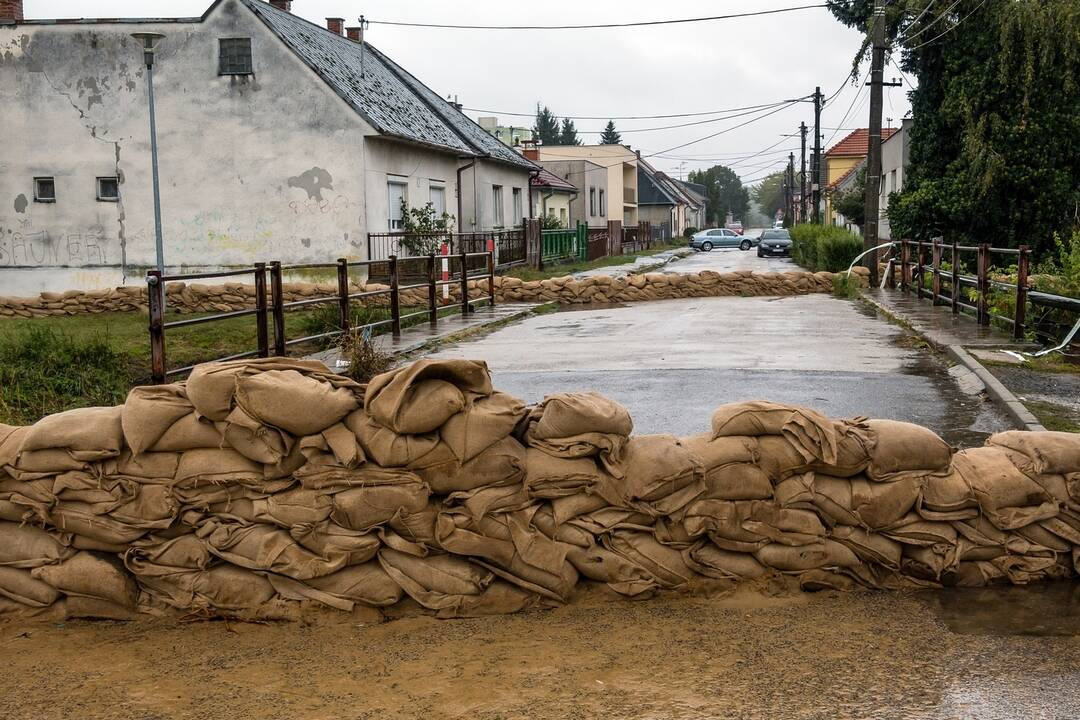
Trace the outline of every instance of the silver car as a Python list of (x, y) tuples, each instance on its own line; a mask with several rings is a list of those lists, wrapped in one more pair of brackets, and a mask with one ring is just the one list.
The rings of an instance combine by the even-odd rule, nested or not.
[(738, 234), (733, 230), (725, 228), (718, 228), (701, 231), (692, 236), (689, 245), (694, 249), (708, 252), (714, 248), (727, 247), (737, 247), (745, 251), (752, 247), (751, 239)]

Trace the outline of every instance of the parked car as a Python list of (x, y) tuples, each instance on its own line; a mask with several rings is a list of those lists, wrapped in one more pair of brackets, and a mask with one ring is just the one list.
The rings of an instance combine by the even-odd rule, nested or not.
[(725, 247), (738, 247), (742, 250), (749, 250), (752, 246), (752, 242), (749, 238), (745, 238), (728, 228), (717, 228), (701, 231), (692, 236), (689, 245), (694, 249), (708, 252), (714, 248)]
[(789, 232), (785, 229), (772, 229), (763, 231), (759, 239), (757, 246), (757, 253), (758, 257), (763, 257), (773, 255), (786, 256), (790, 257), (791, 247), (791, 241)]
[(783, 229), (783, 221), (781, 220), (776, 220), (773, 224), (772, 228), (775, 229)]
[(741, 221), (734, 221), (726, 225), (725, 224), (725, 228), (735, 231), (737, 234), (742, 235), (744, 234), (744, 229)]

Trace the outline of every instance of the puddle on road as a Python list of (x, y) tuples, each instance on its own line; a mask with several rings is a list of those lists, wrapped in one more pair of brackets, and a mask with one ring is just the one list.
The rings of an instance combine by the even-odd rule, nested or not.
[(557, 313), (577, 312), (624, 308), (629, 306), (625, 303), (584, 303), (582, 304), (577, 304), (559, 305), (555, 311)]
[(1080, 636), (1080, 582), (1070, 581), (1038, 583), (1026, 586), (1001, 586), (981, 588), (947, 588), (920, 594), (921, 598), (941, 621), (953, 632), (964, 635), (1014, 636)]

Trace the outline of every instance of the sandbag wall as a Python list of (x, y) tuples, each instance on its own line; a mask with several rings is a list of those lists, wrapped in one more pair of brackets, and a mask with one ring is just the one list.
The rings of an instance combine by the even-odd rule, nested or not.
[[(618, 278), (598, 276), (577, 280), (570, 276), (532, 281), (523, 281), (515, 277), (495, 276), (496, 302), (557, 302), (567, 304), (629, 301), (717, 296), (772, 296), (832, 292), (834, 273), (796, 271), (773, 273), (703, 271), (687, 275), (651, 273)], [(136, 311), (147, 311), (146, 288), (136, 286), (122, 286), (112, 289), (89, 291), (45, 292), (34, 298), (0, 296), (0, 317), (38, 317)], [(165, 286), (169, 310), (182, 313), (221, 312), (253, 308), (255, 304), (255, 286), (238, 283), (214, 285), (174, 282)], [(337, 297), (337, 284), (317, 283), (284, 283), (283, 298), (287, 302), (320, 297)], [(400, 300), (403, 305), (426, 306), (429, 300), (427, 288), (402, 291)], [(489, 290), (487, 278), (468, 281), (470, 298), (487, 297)], [(388, 291), (389, 285), (350, 283), (351, 293)], [(448, 305), (460, 301), (460, 287), (453, 283), (440, 301)], [(388, 295), (364, 298), (365, 305), (389, 305)], [(859, 267), (853, 271), (864, 286), (866, 269)]]
[(130, 618), (137, 612), (198, 612), (295, 619), (304, 608), (421, 610), (450, 618), (562, 604), (591, 591), (639, 598), (661, 590), (689, 592), (732, 581), (843, 589), (972, 586), (1073, 577), (1080, 563), (1080, 434), (1007, 432), (992, 436), (986, 446), (957, 452), (927, 428), (889, 420), (832, 420), (811, 409), (754, 401), (722, 405), (713, 415), (710, 429), (692, 437), (636, 435), (627, 409), (595, 393), (559, 393), (532, 407), (494, 389), (483, 362), (420, 360), (359, 385), (313, 361), (273, 359), (202, 364), (185, 383), (135, 388), (123, 406), (79, 409), (46, 417), (29, 427), (0, 426), (0, 610), (21, 616)]

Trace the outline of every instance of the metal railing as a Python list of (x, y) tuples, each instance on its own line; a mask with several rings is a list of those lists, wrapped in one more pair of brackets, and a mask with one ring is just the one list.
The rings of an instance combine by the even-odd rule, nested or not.
[[(910, 292), (913, 286), (917, 298), (927, 297), (936, 305), (948, 305), (954, 314), (970, 312), (981, 326), (989, 326), (994, 319), (1011, 326), (1014, 339), (1023, 339), (1028, 328), (1027, 317), (1029, 304), (1080, 313), (1080, 300), (1032, 290), (1030, 286), (1030, 248), (1024, 244), (1016, 248), (997, 248), (985, 243), (969, 246), (944, 242), (943, 238), (935, 238), (930, 241), (901, 240), (893, 244), (899, 249), (898, 258), (890, 260), (887, 282), (894, 289), (898, 283), (902, 291)], [(991, 272), (993, 255), (1015, 258), (1016, 282), (1010, 282)], [(996, 291), (1013, 294), (1015, 309), (1012, 317), (991, 311), (991, 294)], [(976, 273), (972, 275), (964, 272), (964, 259), (974, 254)], [(965, 297), (965, 288), (974, 289), (974, 299)], [(943, 257), (948, 254), (948, 267), (943, 266)]]
[[(389, 329), (395, 340), (401, 336), (402, 323), (424, 316), (433, 327), (437, 323), (440, 310), (452, 305), (440, 303), (438, 288), (458, 286), (460, 296), (458, 302), (463, 317), (474, 311), (473, 305), (480, 301), (495, 306), (495, 266), (494, 253), (484, 252), (415, 256), (402, 258), (392, 255), (385, 261), (348, 261), (342, 258), (333, 263), (283, 265), (279, 262), (257, 263), (251, 268), (233, 271), (180, 275), (164, 275), (155, 270), (147, 274), (152, 382), (160, 384), (170, 377), (188, 373), (195, 365), (168, 369), (166, 353), (166, 330), (250, 316), (256, 317), (257, 345), (255, 349), (203, 361), (220, 361), (253, 357), (285, 356), (288, 347), (333, 338), (347, 333)], [(166, 283), (225, 277), (238, 277), (254, 275), (254, 307), (165, 322)], [(336, 268), (337, 292), (333, 295), (284, 302), (283, 271)], [(292, 339), (286, 336), (285, 313), (335, 303), (338, 308), (337, 328), (329, 331)], [(351, 292), (349, 273), (352, 268), (369, 269), (379, 262), (388, 265), (389, 287), (382, 289)], [(350, 313), (353, 301), (360, 301), (366, 305), (389, 306), (390, 318), (353, 326)], [(426, 288), (426, 305), (424, 309), (402, 314), (402, 293), (413, 292), (412, 298)], [(404, 284), (400, 282), (403, 266), (421, 265), (423, 281)], [(468, 282), (482, 278), (487, 279), (487, 295), (470, 299)], [(469, 267), (478, 258), (482, 260), (483, 272), (475, 272)], [(269, 299), (266, 280), (268, 271), (270, 276)], [(273, 327), (273, 346), (270, 342), (270, 323)], [(450, 272), (455, 262), (457, 272)]]

